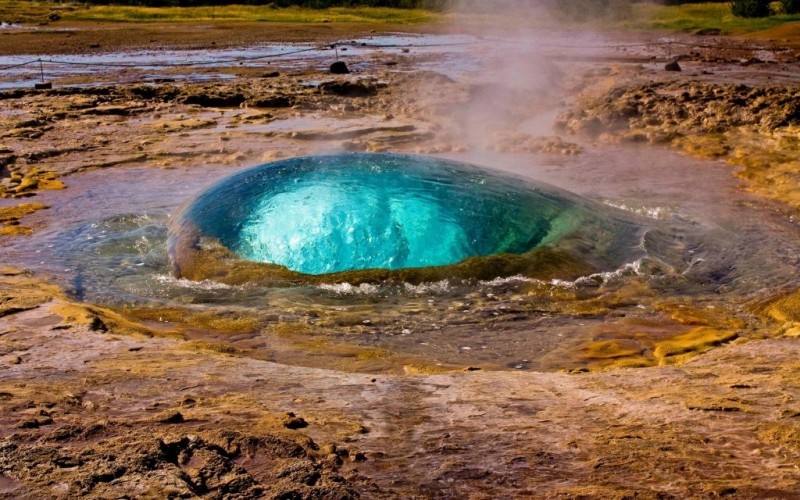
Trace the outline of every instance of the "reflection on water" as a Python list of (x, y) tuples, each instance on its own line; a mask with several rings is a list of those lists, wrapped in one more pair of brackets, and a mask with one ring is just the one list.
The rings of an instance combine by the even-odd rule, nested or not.
[[(84, 173), (67, 178), (70, 189), (42, 194), (42, 201), (53, 207), (29, 218), (54, 222), (30, 236), (2, 242), (7, 261), (50, 276), (79, 299), (123, 308), (156, 308), (148, 321), (170, 321), (171, 308), (212, 318), (187, 330), (186, 337), (223, 340), (268, 360), (336, 367), (345, 358), (353, 363), (340, 365), (349, 369), (384, 370), (404, 362), (517, 369), (548, 369), (580, 365), (573, 357), (585, 341), (610, 338), (655, 339), (687, 329), (664, 318), (677, 315), (685, 303), (713, 315), (724, 310), (734, 315), (740, 303), (769, 289), (796, 282), (796, 267), (800, 260), (797, 228), (789, 221), (759, 205), (735, 189), (727, 167), (660, 152), (656, 159), (645, 150), (597, 150), (555, 165), (546, 160), (532, 169), (529, 158), (493, 154), (477, 161), (560, 185), (594, 199), (629, 211), (648, 228), (637, 257), (619, 267), (573, 281), (542, 281), (516, 276), (493, 280), (447, 280), (421, 284), (343, 283), (276, 288), (189, 281), (172, 277), (166, 250), (167, 222), (179, 205), (231, 172), (213, 168), (162, 170), (132, 168)], [(246, 329), (238, 322), (234, 332), (206, 328), (210, 323), (252, 318)], [(673, 177), (659, 174), (669, 168)]]

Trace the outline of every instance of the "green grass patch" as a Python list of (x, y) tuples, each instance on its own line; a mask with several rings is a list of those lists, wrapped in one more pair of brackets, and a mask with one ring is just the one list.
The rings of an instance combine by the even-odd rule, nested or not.
[(800, 21), (800, 15), (777, 15), (765, 18), (741, 18), (732, 16), (729, 4), (725, 3), (700, 3), (674, 6), (666, 6), (651, 4), (637, 4), (633, 6), (632, 16), (629, 20), (622, 22), (624, 26), (636, 29), (657, 29), (678, 32), (688, 32), (705, 29), (718, 29), (724, 34), (741, 34), (762, 31), (786, 23)]
[(107, 5), (99, 6), (87, 6), (83, 4), (73, 4), (66, 7), (62, 4), (46, 1), (0, 0), (0, 20), (7, 21), (35, 22), (46, 20), (49, 13), (58, 12), (63, 21), (102, 22), (198, 22), (231, 21), (305, 23), (339, 22), (356, 23), (377, 23), (410, 24), (436, 21), (442, 16), (428, 10), (367, 7), (312, 9), (295, 7), (279, 8), (268, 6), (235, 5), (191, 7), (151, 7)]
[(709, 29), (717, 29), (723, 34), (737, 35), (762, 31), (787, 23), (800, 22), (800, 14), (790, 15), (783, 14), (762, 18), (742, 18), (733, 16), (729, 3), (708, 2), (668, 6), (651, 3), (635, 3), (620, 9), (610, 7), (587, 15), (579, 11), (557, 10), (549, 13), (545, 11), (537, 12), (533, 9), (525, 15), (515, 15), (500, 11), (489, 13), (466, 13), (448, 14), (454, 24), (478, 26), (504, 26), (509, 28), (526, 27), (552, 27), (555, 23), (572, 29), (627, 30), (660, 30), (674, 32), (690, 32)]
[(48, 21), (49, 14), (57, 11), (60, 15), (63, 9), (59, 9), (59, 4), (47, 1), (13, 0), (0, 0), (0, 21), (10, 23), (36, 23)]
[[(551, 16), (520, 16), (501, 11), (488, 13), (451, 13), (445, 14), (419, 9), (403, 9), (368, 7), (313, 9), (295, 7), (279, 8), (272, 6), (233, 5), (221, 6), (183, 7), (94, 6), (78, 3), (66, 3), (50, 0), (0, 0), (0, 22), (47, 23), (49, 14), (56, 13), (65, 21), (146, 23), (151, 22), (207, 22), (222, 21), (305, 23), (320, 23), (325, 22), (406, 24), (448, 22), (470, 26), (551, 26), (554, 20)], [(733, 17), (728, 3), (704, 3), (667, 6), (639, 2), (624, 11), (625, 18), (621, 20), (606, 16), (602, 19), (590, 19), (577, 25), (589, 28), (616, 29), (663, 30), (677, 32), (689, 32), (704, 29), (717, 29), (726, 34), (741, 34), (762, 31), (785, 23), (800, 22), (800, 15), (777, 15), (766, 18), (749, 19)]]

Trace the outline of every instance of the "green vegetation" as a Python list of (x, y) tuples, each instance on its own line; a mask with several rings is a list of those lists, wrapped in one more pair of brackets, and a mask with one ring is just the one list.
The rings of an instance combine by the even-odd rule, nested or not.
[[(531, 23), (546, 25), (552, 22), (552, 18), (528, 12), (525, 16), (513, 10), (511, 0), (506, 0), (510, 8), (487, 10), (485, 2), (474, 0), (462, 0), (461, 4), (471, 6), (469, 13), (443, 13), (432, 10), (367, 6), (315, 8), (293, 6), (280, 8), (276, 3), (264, 5), (204, 5), (189, 7), (150, 7), (139, 5), (94, 5), (57, 2), (49, 0), (0, 0), (0, 21), (11, 22), (40, 23), (52, 21), (54, 16), (66, 21), (117, 22), (181, 22), (244, 21), (302, 23), (338, 22), (359, 23), (387, 23), (402, 24), (442, 22), (446, 19), (465, 24), (506, 24), (512, 26)], [(627, 0), (541, 0), (555, 2), (550, 5), (560, 19), (608, 28), (660, 29), (670, 31), (690, 31), (715, 29), (724, 34), (740, 34), (765, 30), (784, 23), (800, 21), (800, 0), (784, 0), (772, 3), (772, 10), (778, 14), (767, 17), (753, 18), (737, 17), (732, 14), (730, 2), (685, 3), (678, 5), (665, 5), (647, 2), (634, 2), (628, 5)], [(344, 0), (338, 3), (359, 3), (360, 0)], [(387, 0), (387, 2), (401, 4), (403, 0)], [(364, 2), (381, 3), (380, 0), (363, 0)], [(259, 0), (241, 0), (254, 2)]]
[(771, 13), (770, 4), (772, 0), (733, 0), (731, 3), (731, 13), (735, 16), (739, 17), (752, 18), (768, 17)]
[(214, 5), (229, 5), (234, 4), (268, 6), (275, 8), (298, 7), (316, 9), (324, 9), (338, 7), (350, 8), (355, 7), (368, 7), (414, 9), (419, 8), (439, 10), (445, 8), (448, 0), (232, 0), (103, 0), (84, 0), (87, 5), (130, 5), (148, 7), (194, 7)]
[(34, 22), (43, 22), (48, 20), (48, 15), (53, 11), (57, 4), (49, 2), (13, 0), (0, 0), (0, 21), (7, 22), (23, 22), (27, 23)]
[(724, 34), (739, 34), (755, 32), (765, 30), (784, 23), (800, 21), (800, 14), (783, 14), (759, 18), (751, 18), (737, 17), (732, 14), (730, 4), (708, 2), (669, 6), (642, 3), (633, 5), (633, 13), (631, 19), (624, 24), (628, 27), (639, 29), (661, 29), (671, 31), (692, 31), (712, 29), (717, 29)]
[(791, 14), (795, 14), (800, 13), (800, 0), (782, 0), (781, 7), (782, 13)]
[(119, 22), (147, 22), (151, 21), (166, 22), (193, 21), (244, 21), (301, 23), (344, 22), (392, 23), (403, 24), (435, 21), (437, 16), (434, 12), (418, 9), (404, 9), (369, 7), (314, 9), (297, 7), (279, 8), (265, 6), (243, 5), (188, 7), (151, 7), (107, 5), (91, 7), (74, 11), (64, 15), (64, 20)]
[(436, 22), (442, 15), (431, 10), (360, 6), (354, 7), (337, 7), (318, 9), (297, 6), (282, 8), (275, 5), (209, 5), (189, 7), (152, 7), (132, 5), (90, 5), (82, 3), (67, 3), (44, 0), (0, 0), (0, 21), (8, 22), (36, 24), (50, 22), (59, 18), (63, 21), (124, 22), (195, 22), (228, 21), (307, 23), (336, 22), (350, 22), (407, 24), (427, 22)]

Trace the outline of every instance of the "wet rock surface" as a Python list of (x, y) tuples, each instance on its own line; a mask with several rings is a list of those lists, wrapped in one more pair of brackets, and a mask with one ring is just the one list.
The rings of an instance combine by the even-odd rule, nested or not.
[(778, 200), (796, 208), (800, 205), (793, 178), (800, 167), (797, 161), (798, 145), (793, 138), (800, 127), (799, 95), (795, 86), (753, 85), (680, 81), (676, 82), (653, 82), (630, 86), (621, 86), (580, 101), (576, 108), (561, 114), (556, 120), (556, 126), (569, 133), (593, 138), (603, 142), (622, 142), (672, 146), (693, 155), (723, 160), (740, 167), (734, 174), (746, 181), (750, 190), (766, 198)]
[[(0, 471), (5, 495), (31, 494), (57, 498), (161, 495), (253, 498), (287, 496), (307, 498), (391, 498), (415, 496), (453, 499), (478, 492), (490, 496), (649, 496), (676, 497), (729, 494), (740, 498), (791, 497), (800, 482), (797, 414), (800, 389), (796, 375), (800, 345), (791, 337), (726, 345), (678, 367), (617, 370), (605, 373), (514, 373), (470, 371), (410, 376), (358, 374), (293, 367), (244, 357), (187, 349), (180, 340), (116, 334), (122, 329), (93, 330), (62, 309), (67, 299), (44, 284), (24, 275), (6, 276), (39, 297), (37, 307), (5, 317), (0, 339), (22, 362), (0, 365), (0, 433)], [(789, 311), (783, 302), (766, 307)]]
[(781, 127), (796, 125), (800, 122), (800, 91), (793, 87), (777, 86), (756, 87), (743, 85), (690, 82), (655, 82), (629, 87), (617, 87), (602, 95), (582, 102), (576, 110), (566, 112), (559, 116), (556, 122), (557, 126), (574, 133), (594, 131), (604, 133), (627, 132), (631, 130), (651, 130), (681, 135), (721, 133), (737, 127), (751, 126), (764, 133), (770, 133)]

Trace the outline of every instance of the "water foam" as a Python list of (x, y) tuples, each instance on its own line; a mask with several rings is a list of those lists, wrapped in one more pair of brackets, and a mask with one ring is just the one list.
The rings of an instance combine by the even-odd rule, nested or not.
[(240, 289), (240, 286), (229, 285), (209, 280), (198, 281), (194, 281), (183, 278), (177, 278), (173, 276), (164, 274), (157, 274), (151, 278), (162, 285), (174, 286), (194, 290), (227, 290)]

